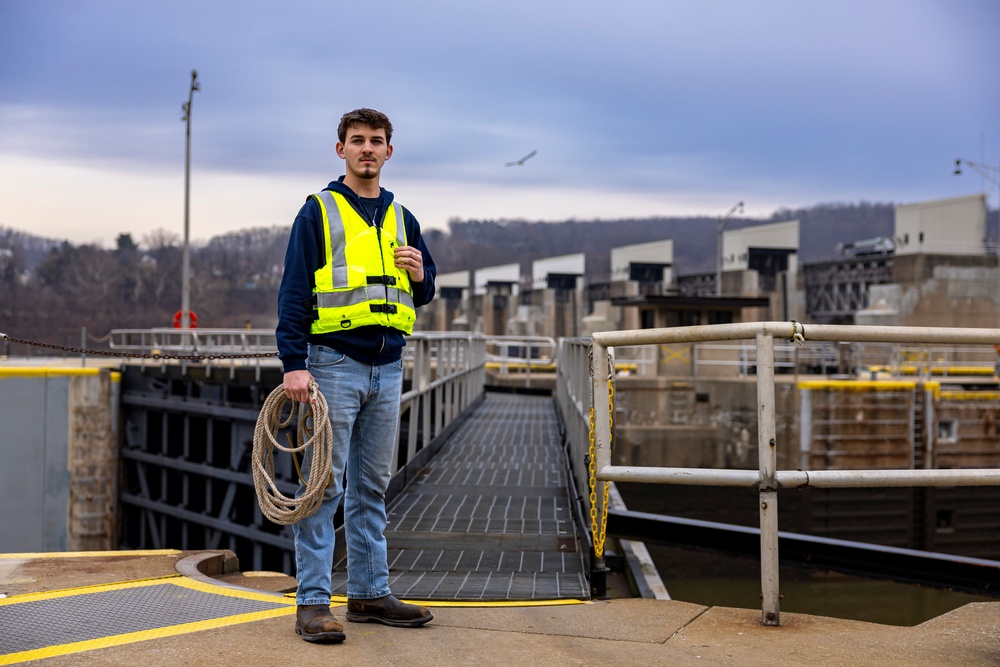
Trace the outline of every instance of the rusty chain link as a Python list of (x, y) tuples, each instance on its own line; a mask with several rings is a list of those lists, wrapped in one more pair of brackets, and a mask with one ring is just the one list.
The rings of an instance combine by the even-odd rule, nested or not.
[(28, 340), (14, 337), (0, 332), (0, 340), (75, 354), (88, 355), (100, 355), (112, 357), (159, 360), (163, 359), (193, 361), (219, 360), (249, 358), (261, 358), (276, 357), (278, 352), (254, 353), (217, 354), (201, 354), (197, 352), (189, 354), (144, 353), (108, 350), (102, 350), (73, 347)]

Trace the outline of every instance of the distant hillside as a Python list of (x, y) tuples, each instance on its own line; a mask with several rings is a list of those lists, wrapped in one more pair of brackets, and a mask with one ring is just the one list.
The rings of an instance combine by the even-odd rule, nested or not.
[[(581, 252), (586, 253), (588, 272), (594, 281), (606, 278), (610, 270), (610, 248), (669, 239), (674, 241), (674, 268), (677, 275), (711, 273), (715, 267), (716, 219), (711, 217), (659, 217), (638, 219), (549, 222), (518, 220), (460, 220), (450, 222), (448, 231), (425, 229), (424, 234), (441, 273), (466, 270), (518, 262), (529, 273), (533, 260)], [(807, 263), (834, 258), (837, 245), (892, 234), (895, 203), (823, 203), (807, 208), (780, 210), (767, 218), (734, 217), (726, 224), (728, 229), (792, 220), (800, 220), (800, 262)], [(206, 243), (198, 243), (195, 250), (215, 271), (259, 278), (280, 268), (287, 239), (288, 226), (241, 230), (214, 237)], [(0, 248), (20, 248), (20, 263), (29, 271), (45, 260), (52, 249), (61, 246), (64, 242), (0, 227)], [(996, 210), (989, 212), (988, 235), (993, 240), (999, 238)]]
[[(13, 336), (65, 345), (79, 343), (80, 327), (86, 327), (94, 342), (111, 328), (169, 327), (181, 301), (182, 251), (179, 236), (163, 230), (152, 231), (138, 245), (129, 233), (120, 234), (114, 248), (73, 244), (0, 227), (0, 324)], [(448, 231), (429, 229), (424, 232), (441, 273), (519, 262), (524, 275), (530, 275), (532, 260), (576, 253), (586, 254), (589, 281), (598, 283), (609, 279), (610, 248), (640, 243), (673, 239), (675, 275), (713, 273), (716, 259), (716, 218), (692, 217), (559, 222), (473, 220), (452, 222)], [(198, 314), (200, 327), (274, 327), (276, 318), (276, 303), (289, 227), (244, 229), (192, 245), (191, 309)], [(726, 225), (730, 229), (796, 219), (800, 221), (800, 261), (807, 263), (833, 258), (838, 244), (892, 234), (894, 209), (893, 203), (824, 204), (796, 210), (780, 210), (767, 219), (734, 218)], [(990, 211), (988, 238), (997, 239), (997, 212)]]
[[(613, 221), (569, 221), (558, 223), (515, 221), (456, 221), (451, 223), (449, 233), (428, 233), (428, 241), (441, 272), (468, 270), (501, 264), (520, 262), (524, 271), (529, 271), (532, 260), (567, 254), (586, 253), (588, 272), (595, 281), (606, 278), (610, 270), (610, 248), (669, 239), (674, 241), (674, 270), (679, 275), (713, 272), (715, 267), (717, 220), (709, 217), (675, 218), (628, 219)], [(800, 221), (800, 258), (804, 263), (833, 258), (837, 244), (891, 234), (893, 229), (894, 203), (822, 204), (809, 208), (779, 211), (767, 219), (733, 218), (726, 224), (728, 229), (796, 219)]]
[(16, 230), (0, 226), (0, 249), (12, 250), (16, 248), (20, 248), (20, 256), (27, 267), (35, 267), (46, 258), (51, 250), (62, 245), (63, 241), (36, 236)]

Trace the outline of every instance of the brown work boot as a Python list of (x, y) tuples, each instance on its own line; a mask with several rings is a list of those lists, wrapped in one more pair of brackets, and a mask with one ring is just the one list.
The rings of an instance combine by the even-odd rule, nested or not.
[(396, 627), (414, 627), (423, 625), (432, 620), (433, 616), (428, 609), (417, 605), (404, 603), (391, 595), (375, 599), (349, 599), (346, 614), (347, 620), (351, 622), (377, 622)]
[(318, 604), (314, 605), (297, 605), (295, 630), (305, 641), (320, 643), (335, 643), (344, 641), (346, 636), (343, 630), (343, 625), (331, 613), (328, 604)]

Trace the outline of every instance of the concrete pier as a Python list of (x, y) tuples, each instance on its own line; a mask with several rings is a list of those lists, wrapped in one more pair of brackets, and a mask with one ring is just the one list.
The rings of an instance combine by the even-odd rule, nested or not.
[[(179, 573), (178, 564), (205, 554), (167, 552), (0, 555), (0, 641), (0, 665), (38, 660), (43, 666), (103, 666), (133, 664), (149, 667), (185, 665), (239, 665), (249, 667), (296, 664), (378, 664), (414, 667), (449, 665), (762, 665), (843, 665), (974, 666), (1000, 664), (1000, 602), (974, 603), (914, 627), (897, 627), (785, 612), (780, 628), (760, 625), (760, 610), (711, 607), (677, 601), (626, 599), (556, 606), (433, 606), (434, 621), (423, 628), (403, 629), (371, 624), (346, 624), (347, 641), (327, 646), (304, 643), (294, 632), (294, 602), (281, 594), (291, 579), (277, 574), (232, 572), (214, 577), (217, 590), (244, 594), (247, 583), (284, 604), (272, 617), (259, 620), (223, 619), (216, 624), (168, 626), (121, 636), (121, 627), (101, 624), (98, 596), (80, 598), (82, 586), (113, 586), (118, 582), (165, 581), (204, 587), (204, 576)], [(70, 595), (86, 602), (74, 615), (46, 615), (34, 599), (49, 601)], [(87, 625), (101, 637), (74, 646), (58, 645), (64, 630)], [(151, 628), (176, 611), (170, 604), (140, 609)], [(34, 638), (10, 635), (14, 625), (27, 628)], [(29, 652), (13, 652), (31, 642), (45, 644)], [(333, 611), (343, 620), (345, 604), (335, 601)]]

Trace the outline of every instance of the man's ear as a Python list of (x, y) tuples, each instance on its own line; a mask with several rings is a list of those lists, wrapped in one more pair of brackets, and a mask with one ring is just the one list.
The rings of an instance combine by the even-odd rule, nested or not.
[(344, 151), (344, 145), (338, 141), (335, 147), (337, 155), (342, 159), (346, 159), (346, 155)]
[(388, 160), (392, 155), (393, 151), (393, 147), (390, 143), (387, 147), (386, 156), (386, 160)]

